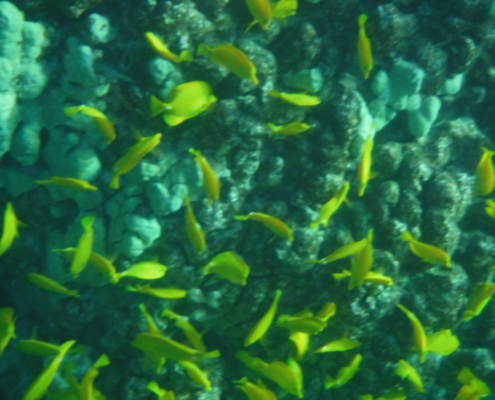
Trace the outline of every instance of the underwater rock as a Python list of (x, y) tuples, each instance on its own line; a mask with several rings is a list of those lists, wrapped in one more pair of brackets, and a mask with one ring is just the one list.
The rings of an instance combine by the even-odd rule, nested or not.
[(73, 18), (78, 18), (86, 11), (100, 4), (104, 0), (70, 0), (63, 3), (55, 2), (56, 4), (64, 13)]
[(89, 26), (89, 30), (91, 43), (99, 44), (106, 43), (114, 39), (114, 32), (111, 25), (110, 20), (105, 16), (95, 13), (91, 13), (87, 19)]
[(410, 131), (416, 138), (420, 139), (427, 135), (436, 119), (440, 110), (442, 103), (438, 97), (434, 96), (430, 96), (422, 101), (420, 94), (415, 95), (410, 97), (407, 105), (408, 115), (408, 119)]
[(15, 131), (12, 139), (11, 148), (11, 153), (13, 157), (23, 165), (32, 165), (38, 160), (38, 156), (40, 145), (40, 126), (35, 122), (30, 124), (24, 124)]
[(408, 106), (409, 97), (420, 92), (425, 74), (425, 71), (420, 68), (414, 63), (399, 59), (395, 63), (390, 75), (390, 97), (388, 102), (391, 107), (397, 110), (405, 110)]

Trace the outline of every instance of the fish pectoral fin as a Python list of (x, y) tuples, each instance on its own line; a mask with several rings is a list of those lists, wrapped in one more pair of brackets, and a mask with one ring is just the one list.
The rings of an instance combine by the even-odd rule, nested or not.
[(379, 173), (375, 171), (371, 170), (369, 174), (369, 178), (368, 179), (370, 180), (375, 178), (380, 175), (379, 174)]

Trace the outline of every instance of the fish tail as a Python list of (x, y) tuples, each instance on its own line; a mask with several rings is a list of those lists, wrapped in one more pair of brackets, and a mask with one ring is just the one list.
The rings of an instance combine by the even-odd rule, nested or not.
[(237, 215), (239, 216), (234, 216), (235, 219), (241, 221), (245, 221), (249, 219), (250, 218), (246, 215)]
[(401, 239), (407, 242), (410, 242), (414, 240), (412, 234), (408, 231), (407, 230), (401, 234)]
[(67, 292), (67, 295), (73, 297), (78, 298), (82, 296), (75, 290), (71, 290)]
[(115, 189), (119, 189), (120, 187), (119, 182), (120, 174), (116, 173), (118, 174), (115, 174), (111, 181), (109, 185), (110, 188)]
[(272, 131), (270, 135), (271, 136), (275, 135), (281, 128), (280, 127), (275, 125), (272, 123), (267, 123), (267, 127), (269, 127)]
[(187, 50), (184, 50), (180, 53), (179, 58), (182, 61), (188, 61), (190, 62), (194, 60), (194, 58), (191, 52)]
[(200, 151), (195, 150), (194, 148), (190, 148), (188, 151), (192, 154), (197, 157), (201, 157), (201, 155), (202, 155)]
[[(251, 24), (249, 25), (244, 33), (246, 33), (254, 26), (259, 22), (257, 20), (253, 20), (255, 21), (251, 22)], [(266, 30), (265, 27), (264, 30)]]
[(220, 350), (216, 350), (212, 351), (204, 353), (204, 357), (207, 358), (217, 358), (221, 356)]
[(495, 155), (495, 151), (490, 150), (485, 147), (482, 147), (482, 150), (491, 157), (494, 155)]
[(168, 105), (160, 100), (156, 97), (152, 95), (150, 98), (150, 104), (151, 112), (153, 117), (158, 115), (162, 113), (167, 110)]
[(199, 56), (206, 54), (212, 51), (212, 48), (211, 48), (207, 45), (204, 43), (200, 43), (198, 46), (196, 54)]
[(368, 18), (368, 15), (363, 13), (358, 18), (358, 23), (361, 28), (364, 28), (364, 26)]
[(65, 107), (64, 109), (64, 113), (65, 113), (67, 117), (72, 117), (72, 116), (80, 111), (82, 106), (74, 106), (70, 107)]
[(325, 379), (325, 389), (329, 389), (335, 386), (336, 382), (332, 377), (328, 376)]
[(87, 216), (83, 218), (82, 217), (81, 224), (85, 230), (87, 230), (91, 228), (95, 220), (95, 216)]
[(322, 262), (320, 260), (316, 259), (311, 259), (307, 261), (309, 262), (307, 263), (318, 264), (322, 264)]
[(50, 182), (47, 180), (35, 180), (35, 182), (36, 184), (41, 185), (47, 184)]
[(313, 231), (319, 226), (321, 222), (320, 220), (315, 220), (317, 221), (312, 221), (310, 224), (311, 230), (313, 230)]

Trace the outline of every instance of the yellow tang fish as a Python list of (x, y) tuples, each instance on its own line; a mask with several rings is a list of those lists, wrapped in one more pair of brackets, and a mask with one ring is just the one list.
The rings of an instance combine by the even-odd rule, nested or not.
[(206, 352), (206, 347), (202, 339), (202, 335), (196, 330), (196, 328), (183, 317), (177, 314), (170, 310), (165, 310), (161, 313), (163, 317), (168, 317), (173, 319), (176, 321), (175, 325), (183, 331), (191, 343), (198, 351), (202, 352)]
[(411, 322), (413, 328), (414, 334), (414, 344), (415, 348), (419, 351), (420, 355), (420, 363), (424, 363), (425, 355), (428, 350), (427, 337), (424, 330), (422, 324), (415, 314), (410, 311), (405, 307), (399, 303), (398, 307), (404, 312)]
[(109, 145), (116, 139), (115, 129), (113, 124), (104, 113), (97, 109), (86, 105), (82, 105), (80, 106), (75, 106), (63, 108), (65, 113), (68, 117), (71, 117), (77, 113), (80, 112), (85, 115), (92, 117), (97, 124), (103, 136)]
[(250, 271), (250, 267), (246, 264), (242, 258), (235, 253), (230, 251), (227, 251), (219, 254), (212, 259), (206, 266), (201, 269), (205, 271), (205, 274), (214, 273), (223, 278), (242, 285), (246, 285)]
[(179, 85), (173, 89), (170, 94), (168, 103), (164, 103), (154, 96), (151, 96), (150, 103), (152, 115), (156, 116), (164, 112), (164, 121), (170, 126), (176, 126), (186, 120), (197, 116), (210, 108), (217, 100), (210, 85), (206, 82), (202, 81), (193, 81)]
[(189, 152), (195, 156), (195, 160), (199, 166), (203, 174), (203, 186), (210, 204), (211, 203), (219, 198), (220, 194), (220, 184), (215, 172), (211, 167), (207, 160), (203, 157), (201, 152), (194, 149), (190, 147)]
[(74, 278), (77, 278), (79, 274), (83, 271), (90, 258), (92, 251), (94, 236), (93, 224), (95, 220), (95, 216), (87, 216), (81, 219), (81, 224), (84, 229), (84, 232), (80, 238), (75, 252), (70, 271)]
[(231, 72), (242, 79), (250, 79), (256, 86), (259, 82), (256, 76), (256, 67), (246, 54), (237, 48), (229, 44), (224, 44), (218, 45), (212, 48), (203, 43), (198, 46), (197, 53), (198, 56), (208, 54), (211, 60), (227, 68)]
[(324, 321), (314, 316), (312, 312), (306, 311), (307, 312), (302, 312), (292, 316), (285, 314), (280, 315), (277, 321), (277, 325), (288, 329), (293, 332), (299, 332), (311, 334), (316, 334), (322, 331), (327, 325), (326, 321)]
[(418, 241), (414, 239), (412, 235), (409, 231), (406, 231), (401, 234), (401, 239), (409, 243), (409, 247), (414, 254), (420, 257), (423, 261), (434, 264), (445, 266), (451, 268), (451, 260), (450, 255), (445, 252), (441, 249), (435, 246), (423, 243)]
[(246, 32), (252, 27), (258, 23), (260, 24), (263, 30), (267, 30), (269, 25), (272, 21), (272, 7), (269, 0), (245, 0), (249, 10), (254, 19), (254, 21), (250, 24), (246, 30)]
[(145, 155), (153, 150), (160, 143), (162, 135), (160, 132), (155, 135), (150, 137), (142, 137), (139, 142), (129, 148), (125, 155), (115, 162), (112, 169), (114, 176), (109, 184), (109, 188), (116, 189), (120, 188), (119, 180), (120, 176), (129, 172), (138, 164)]
[[(468, 367), (463, 367), (457, 378), (459, 382), (471, 388), (473, 392), (478, 392), (477, 400), (480, 397), (485, 397), (489, 395), (491, 391), (487, 384), (483, 381), (476, 377), (472, 371)], [(469, 399), (473, 399), (470, 396)], [(461, 398), (464, 400), (466, 398)]]
[(361, 198), (364, 194), (369, 180), (375, 178), (377, 175), (377, 173), (371, 170), (372, 160), (372, 153), (374, 145), (373, 137), (373, 133), (372, 131), (366, 140), (363, 145), (363, 151), (361, 160), (360, 164), (358, 168), (358, 175), (359, 189), (358, 193)]
[(321, 100), (316, 96), (308, 95), (304, 93), (295, 93), (293, 94), (280, 92), (276, 90), (271, 90), (267, 94), (273, 97), (279, 98), (291, 104), (299, 106), (314, 106), (320, 104)]
[(267, 126), (272, 130), (271, 136), (278, 134), (287, 135), (298, 135), (306, 131), (312, 127), (305, 123), (300, 122), (296, 121), (289, 124), (278, 126), (268, 122)]
[(365, 25), (368, 18), (367, 14), (361, 14), (358, 19), (359, 28), (358, 41), (358, 61), (364, 77), (366, 79), (368, 79), (370, 73), (373, 68), (373, 60), (371, 44), (369, 39), (366, 34)]
[(144, 261), (133, 265), (128, 269), (121, 273), (117, 273), (116, 276), (117, 281), (125, 277), (130, 277), (147, 280), (153, 280), (162, 278), (168, 270), (168, 267), (155, 261)]
[(278, 384), (283, 390), (300, 398), (303, 398), (303, 377), (301, 368), (295, 360), (290, 358), (287, 363), (278, 361), (271, 363), (267, 363), (260, 358), (251, 356), (245, 351), (240, 351), (236, 353), (236, 358), (243, 362), (248, 368), (261, 373), (271, 380)]
[(168, 391), (159, 387), (158, 383), (155, 381), (150, 381), (146, 388), (158, 396), (158, 400), (177, 400), (173, 391)]
[(310, 336), (308, 333), (292, 331), (290, 334), (289, 338), (294, 344), (296, 348), (297, 354), (295, 359), (300, 360), (304, 357), (308, 350), (309, 346), (309, 342)]
[(152, 32), (146, 32), (145, 36), (147, 40), (154, 50), (162, 56), (174, 62), (179, 63), (183, 61), (193, 61), (193, 55), (187, 50), (183, 50), (179, 55), (175, 54), (169, 50), (162, 39), (158, 37)]
[(348, 200), (346, 197), (350, 186), (349, 182), (345, 182), (339, 190), (337, 190), (332, 198), (321, 208), (320, 213), (320, 218), (317, 220), (311, 222), (310, 226), (313, 231), (322, 223), (325, 227), (329, 225), (328, 224), (331, 217), (340, 207), (343, 202)]
[(349, 350), (360, 346), (362, 344), (356, 340), (352, 340), (345, 336), (338, 340), (330, 342), (320, 347), (313, 352), (314, 353), (340, 352)]
[(45, 290), (70, 296), (75, 297), (80, 297), (80, 294), (75, 290), (70, 290), (64, 286), (52, 279), (43, 275), (35, 273), (28, 274), (28, 278), (32, 283), (41, 288)]
[(277, 308), (280, 297), (282, 294), (282, 290), (277, 290), (275, 297), (269, 309), (261, 319), (257, 323), (252, 329), (246, 338), (244, 344), (245, 347), (249, 346), (264, 337), (270, 326), (276, 313)]
[(188, 291), (183, 289), (175, 288), (153, 288), (148, 284), (144, 285), (138, 285), (134, 287), (128, 285), (126, 288), (127, 291), (135, 292), (149, 295), (160, 298), (167, 299), (178, 299), (183, 298), (187, 295)]
[(18, 220), (15, 213), (11, 202), (8, 202), (4, 213), (3, 230), (2, 236), (0, 239), (0, 256), (4, 254), (11, 246), (15, 238), (19, 237), (18, 228), (20, 226), (25, 226), (25, 224)]
[(260, 222), (266, 227), (272, 231), (276, 236), (280, 236), (289, 240), (290, 241), (294, 241), (293, 233), (290, 227), (285, 223), (279, 219), (270, 215), (258, 212), (251, 212), (250, 214), (244, 215), (235, 216), (234, 218), (241, 221), (252, 220)]
[(49, 180), (36, 180), (35, 182), (40, 185), (44, 185), (46, 184), (62, 186), (79, 190), (86, 190), (95, 191), (99, 189), (86, 181), (81, 179), (52, 176)]
[(15, 330), (15, 326), (14, 309), (9, 307), (0, 308), (0, 355), (2, 355), (4, 350), (12, 338), (16, 338)]
[(334, 388), (339, 388), (349, 381), (356, 374), (359, 369), (359, 366), (362, 360), (362, 354), (357, 354), (352, 359), (348, 366), (340, 368), (335, 379), (334, 379), (329, 376), (326, 377), (325, 384), (325, 389)]
[(445, 329), (435, 333), (431, 335), (427, 336), (427, 352), (440, 354), (446, 356), (450, 354), (456, 350), (459, 346), (460, 342), (456, 335), (453, 335), (450, 329)]
[(463, 315), (463, 320), (467, 321), (476, 316), (480, 314), (492, 297), (495, 291), (495, 284), (490, 282), (485, 282), (483, 283), (479, 283), (474, 286), (470, 295), (468, 303), (466, 310)]
[(45, 394), (55, 377), (60, 366), (62, 361), (66, 354), (75, 343), (77, 341), (73, 340), (64, 343), (60, 346), (60, 350), (58, 354), (52, 361), (48, 366), (29, 387), (26, 393), (22, 398), (22, 400), (37, 400), (43, 398)]
[(412, 384), (419, 392), (425, 392), (422, 381), (421, 377), (415, 368), (404, 360), (399, 360), (399, 364), (396, 369), (396, 373), (403, 379), (407, 378)]
[[(383, 275), (381, 272), (377, 272), (369, 271), (366, 276), (364, 280), (366, 282), (374, 283), (374, 284), (390, 286), (394, 284), (393, 280), (391, 277)], [(335, 279), (339, 281), (351, 276), (351, 271), (350, 271), (344, 269), (341, 273), (333, 273), (332, 275)]]
[(491, 193), (495, 187), (495, 170), (492, 159), (495, 154), (495, 151), (492, 151), (482, 146), (483, 153), (482, 157), (478, 165), (475, 173), (475, 177), (474, 196), (483, 196), (487, 195)]
[(247, 378), (245, 377), (238, 381), (233, 382), (238, 384), (237, 387), (241, 389), (247, 396), (249, 400), (277, 400), (275, 393), (263, 386), (259, 385), (249, 382)]
[(206, 248), (206, 243), (203, 231), (202, 231), (201, 226), (197, 221), (191, 205), (189, 196), (186, 193), (185, 199), (187, 211), (186, 214), (186, 228), (188, 237), (190, 241), (197, 250), (199, 254), (203, 253)]
[(188, 374), (196, 383), (204, 388), (208, 391), (212, 391), (212, 387), (211, 382), (207, 377), (207, 373), (203, 371), (194, 363), (190, 361), (186, 360), (179, 360), (178, 363), (186, 370)]
[(285, 22), (287, 17), (295, 15), (298, 7), (298, 0), (281, 0), (271, 4), (272, 10), (272, 15), (273, 19), (280, 19)]
[(357, 253), (353, 256), (352, 263), (351, 274), (349, 284), (349, 289), (362, 285), (367, 276), (371, 269), (374, 261), (373, 252), (373, 247), (372, 243), (373, 239), (373, 229), (369, 229), (368, 233), (365, 246)]
[(93, 386), (94, 379), (99, 375), (99, 368), (110, 365), (110, 360), (106, 354), (101, 355), (93, 366), (85, 374), (81, 383), (81, 400), (96, 400), (101, 398), (100, 396), (96, 397), (96, 392)]
[(357, 242), (352, 242), (348, 244), (343, 246), (335, 251), (329, 255), (320, 260), (316, 259), (311, 259), (307, 262), (311, 263), (326, 264), (349, 256), (354, 255), (359, 252), (365, 247), (367, 242), (367, 237)]
[[(407, 395), (401, 387), (399, 390), (393, 390), (387, 393), (383, 396), (377, 398), (376, 400), (403, 400), (407, 399)], [(373, 400), (373, 396), (370, 394), (365, 394), (367, 395), (360, 396), (360, 400)]]

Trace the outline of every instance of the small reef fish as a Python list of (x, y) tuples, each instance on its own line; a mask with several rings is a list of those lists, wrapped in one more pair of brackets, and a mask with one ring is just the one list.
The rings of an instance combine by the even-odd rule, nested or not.
[(134, 287), (129, 285), (125, 287), (127, 291), (133, 292), (150, 295), (158, 298), (167, 299), (178, 299), (183, 298), (187, 295), (188, 291), (183, 289), (175, 288), (153, 288), (148, 284), (144, 285), (138, 285)]
[(240, 360), (246, 367), (262, 374), (279, 385), (283, 390), (300, 398), (303, 398), (303, 378), (302, 371), (298, 363), (290, 357), (287, 363), (278, 361), (271, 363), (267, 363), (260, 358), (251, 356), (245, 351), (240, 351), (236, 353), (236, 358)]
[(485, 202), (486, 205), (485, 210), (487, 214), (491, 217), (495, 219), (495, 200), (493, 199), (487, 199)]
[(495, 284), (490, 282), (486, 282), (482, 283), (478, 283), (474, 286), (470, 295), (467, 307), (463, 315), (463, 320), (467, 321), (476, 316), (480, 314), (492, 297), (495, 291)]
[(152, 333), (143, 332), (137, 334), (136, 338), (132, 344), (132, 346), (141, 350), (147, 354), (152, 354), (156, 357), (161, 357), (173, 360), (188, 360), (199, 357), (201, 359), (202, 357), (211, 358), (215, 358), (220, 356), (220, 352), (217, 350), (204, 353), (171, 339), (161, 335)]
[(119, 189), (120, 187), (119, 180), (121, 175), (123, 175), (131, 171), (142, 159), (147, 153), (151, 152), (154, 148), (160, 144), (162, 133), (157, 133), (156, 135), (149, 137), (142, 137), (139, 142), (129, 148), (125, 155), (115, 162), (112, 169), (114, 176), (108, 186), (113, 189)]
[(420, 363), (424, 363), (425, 355), (428, 351), (427, 342), (427, 337), (424, 330), (422, 324), (415, 314), (410, 311), (405, 307), (401, 303), (397, 307), (401, 309), (404, 312), (411, 322), (413, 328), (414, 334), (414, 344), (415, 348), (419, 351), (420, 357)]
[(206, 193), (209, 202), (211, 203), (214, 201), (219, 199), (220, 195), (220, 184), (215, 172), (210, 165), (207, 160), (203, 157), (201, 152), (194, 149), (190, 147), (189, 152), (195, 156), (195, 160), (200, 168), (202, 172), (203, 176), (203, 187)]
[(63, 109), (67, 117), (71, 117), (77, 113), (80, 112), (85, 115), (92, 117), (98, 126), (100, 131), (107, 142), (107, 144), (111, 144), (116, 138), (115, 128), (113, 124), (104, 113), (97, 109), (86, 105), (82, 105), (78, 106), (67, 107)]
[[(383, 275), (381, 272), (377, 272), (369, 271), (364, 280), (365, 282), (369, 282), (374, 284), (390, 286), (394, 284), (393, 280), (391, 277)], [(333, 273), (332, 275), (335, 279), (339, 281), (351, 276), (351, 271), (344, 270), (340, 273)]]
[(321, 100), (316, 96), (309, 95), (304, 93), (295, 93), (293, 94), (280, 92), (276, 90), (273, 90), (266, 93), (273, 97), (278, 98), (288, 103), (299, 106), (314, 106), (320, 104)]
[(460, 346), (460, 342), (456, 335), (453, 335), (450, 329), (445, 329), (435, 333), (431, 335), (427, 336), (427, 352), (440, 354), (444, 356), (447, 356), (454, 352)]
[(344, 337), (338, 340), (333, 341), (326, 344), (322, 346), (315, 350), (312, 354), (318, 353), (339, 352), (345, 351), (359, 347), (362, 344), (356, 340), (350, 340), (345, 334)]
[(304, 357), (308, 350), (309, 346), (309, 342), (310, 336), (308, 333), (294, 331), (290, 333), (289, 340), (291, 340), (294, 344), (296, 348), (297, 353), (296, 356), (296, 360), (300, 360)]
[(186, 227), (187, 235), (190, 241), (197, 250), (198, 254), (202, 254), (207, 247), (204, 234), (201, 227), (196, 218), (193, 210), (190, 201), (189, 195), (186, 194), (185, 198), (186, 208)]
[(351, 264), (352, 266), (351, 270), (351, 274), (349, 284), (349, 290), (362, 285), (371, 269), (374, 261), (372, 240), (373, 242), (373, 229), (370, 229), (367, 236), (365, 246), (357, 253), (353, 256)]
[(4, 213), (3, 230), (2, 236), (0, 239), (0, 256), (2, 256), (11, 246), (15, 238), (19, 238), (18, 227), (26, 225), (17, 219), (12, 203), (8, 202)]
[[(491, 390), (485, 382), (476, 377), (472, 371), (468, 367), (463, 367), (457, 378), (459, 382), (464, 385), (459, 393), (456, 398), (458, 400), (478, 399), (481, 397), (485, 397), (491, 394)], [(475, 394), (475, 397), (469, 397), (470, 394)]]
[(64, 357), (76, 341), (72, 340), (64, 343), (60, 346), (60, 350), (56, 357), (52, 361), (48, 366), (38, 377), (30, 386), (25, 394), (22, 398), (22, 400), (37, 400), (42, 398), (45, 394), (55, 377)]
[(81, 219), (81, 224), (84, 230), (84, 232), (80, 238), (75, 252), (70, 271), (73, 277), (77, 278), (84, 269), (89, 261), (92, 251), (93, 244), (94, 240), (94, 235), (93, 224), (95, 220), (95, 216), (87, 216)]
[(199, 56), (207, 54), (212, 61), (227, 68), (231, 72), (242, 79), (250, 79), (255, 85), (259, 84), (256, 74), (256, 67), (246, 54), (237, 48), (229, 44), (224, 44), (218, 45), (212, 48), (202, 42), (198, 47), (197, 54)]
[(359, 366), (362, 360), (362, 354), (357, 354), (352, 359), (348, 366), (340, 368), (335, 379), (334, 379), (329, 376), (326, 377), (325, 382), (325, 389), (334, 388), (339, 388), (352, 379), (359, 369)]
[(361, 14), (358, 19), (358, 23), (359, 27), (357, 51), (358, 55), (358, 62), (361, 70), (365, 79), (368, 79), (371, 71), (373, 68), (373, 61), (371, 44), (369, 39), (367, 36), (365, 28), (365, 24), (369, 16), (365, 14)]
[(82, 190), (87, 190), (94, 191), (98, 190), (98, 188), (86, 181), (81, 179), (52, 176), (49, 180), (36, 180), (35, 182), (40, 185), (44, 185), (46, 184), (53, 185), (62, 186), (75, 189), (79, 191)]
[(11, 339), (16, 338), (15, 329), (15, 322), (16, 318), (14, 318), (14, 309), (9, 307), (0, 308), (0, 356), (2, 355), (5, 349), (9, 343)]
[(282, 294), (282, 290), (277, 290), (275, 297), (269, 309), (261, 319), (257, 323), (252, 329), (246, 338), (244, 343), (244, 347), (247, 347), (253, 344), (257, 341), (264, 337), (270, 326), (276, 313), (278, 305), (279, 300)]
[(283, 135), (291, 136), (292, 135), (298, 135), (310, 129), (312, 126), (302, 122), (296, 121), (289, 124), (278, 126), (268, 122), (267, 126), (272, 130), (271, 136), (278, 134)]
[(372, 153), (374, 145), (373, 133), (372, 131), (366, 140), (363, 145), (363, 151), (361, 161), (358, 170), (358, 179), (359, 185), (358, 194), (361, 198), (364, 194), (369, 180), (375, 178), (377, 175), (377, 173), (371, 170), (372, 160)]
[(158, 115), (164, 112), (164, 121), (170, 126), (176, 126), (186, 120), (197, 116), (211, 107), (217, 100), (210, 85), (206, 82), (202, 81), (193, 81), (179, 85), (172, 90), (169, 97), (170, 101), (166, 104), (154, 96), (151, 96), (150, 101), (151, 111), (153, 117)]
[(190, 361), (186, 360), (179, 360), (178, 363), (183, 367), (194, 382), (208, 391), (212, 391), (212, 387), (211, 382), (208, 378), (206, 373), (199, 368), (196, 364)]
[[(401, 387), (399, 390), (394, 390), (387, 393), (383, 396), (377, 398), (376, 400), (403, 400), (407, 399), (407, 395)], [(367, 395), (360, 396), (360, 400), (373, 400), (373, 396), (370, 394), (365, 394)]]
[(192, 53), (187, 50), (184, 50), (178, 55), (170, 51), (162, 39), (151, 32), (146, 32), (145, 36), (148, 42), (158, 54), (169, 60), (174, 62), (179, 63), (183, 61), (193, 61), (193, 57)]
[(316, 315), (316, 317), (326, 322), (327, 321), (336, 314), (336, 303), (330, 302), (328, 302), (320, 309)]
[(177, 314), (170, 310), (164, 310), (162, 313), (162, 317), (168, 317), (175, 320), (175, 325), (182, 330), (189, 340), (192, 345), (200, 352), (206, 352), (206, 347), (202, 339), (202, 335), (196, 330), (196, 328), (183, 317)]
[(297, 11), (298, 5), (297, 0), (281, 0), (271, 4), (272, 10), (272, 19), (279, 19), (285, 22), (287, 17), (295, 15)]
[(367, 242), (367, 237), (357, 242), (352, 242), (349, 244), (343, 246), (335, 251), (329, 255), (320, 260), (316, 259), (310, 259), (308, 263), (313, 263), (324, 264), (328, 263), (354, 255), (361, 251), (365, 247)]
[(335, 192), (333, 197), (324, 205), (322, 207), (320, 211), (320, 215), (319, 219), (311, 222), (310, 226), (312, 230), (315, 230), (318, 226), (322, 224), (327, 227), (330, 219), (333, 214), (338, 210), (344, 201), (348, 201), (346, 197), (350, 186), (349, 182), (347, 182), (342, 185), (342, 187)]
[(247, 378), (245, 377), (238, 381), (233, 382), (238, 384), (237, 387), (243, 391), (247, 396), (249, 400), (277, 400), (275, 393), (263, 386), (259, 385), (249, 382)]
[(158, 383), (155, 381), (150, 381), (146, 388), (158, 396), (158, 400), (177, 400), (173, 391), (168, 391), (159, 387)]
[[(147, 310), (143, 302), (139, 306), (139, 307), (146, 321), (149, 332), (158, 335), (164, 336), (162, 330), (160, 329), (151, 315)], [(162, 357), (158, 357), (151, 353), (147, 353), (145, 357), (144, 366), (145, 370), (149, 369), (150, 365), (154, 365), (155, 367), (156, 373), (161, 373), (163, 366), (166, 362), (166, 358)]]
[(133, 265), (128, 269), (121, 273), (116, 273), (116, 279), (118, 282), (121, 278), (128, 277), (136, 278), (146, 280), (154, 280), (162, 278), (168, 270), (168, 267), (155, 261), (144, 261)]
[(491, 193), (495, 187), (495, 170), (492, 159), (495, 154), (495, 151), (492, 151), (482, 146), (483, 154), (475, 172), (475, 180), (474, 191), (473, 196), (483, 196), (487, 195)]
[(52, 279), (43, 275), (35, 273), (28, 274), (28, 278), (32, 283), (41, 288), (45, 290), (66, 295), (68, 296), (77, 297), (75, 298), (82, 296), (75, 290), (71, 290)]
[(266, 227), (272, 231), (276, 236), (280, 236), (289, 240), (290, 241), (294, 241), (292, 229), (285, 223), (279, 219), (270, 215), (258, 212), (252, 212), (246, 215), (240, 215), (233, 217), (237, 220), (241, 221), (252, 220), (260, 222)]
[(250, 272), (250, 268), (240, 256), (233, 252), (229, 251), (218, 254), (205, 266), (200, 270), (204, 270), (205, 274), (215, 273), (222, 278), (238, 284), (245, 285), (247, 284), (247, 279)]
[(110, 361), (107, 355), (103, 353), (98, 359), (92, 367), (87, 371), (82, 380), (81, 385), (81, 400), (97, 400), (101, 398), (101, 396), (96, 397), (96, 391), (94, 388), (93, 383), (95, 379), (99, 374), (99, 368), (110, 365)]
[(409, 246), (412, 252), (426, 262), (451, 268), (451, 259), (450, 255), (438, 247), (420, 242), (414, 239), (412, 235), (409, 231), (406, 231), (401, 234), (401, 239), (409, 243)]
[(277, 325), (281, 327), (289, 329), (292, 332), (300, 332), (310, 334), (316, 334), (320, 332), (328, 326), (326, 322), (314, 316), (311, 311), (304, 311), (293, 316), (285, 314), (280, 315), (277, 321)]
[(395, 370), (396, 374), (400, 376), (402, 379), (406, 379), (421, 393), (425, 392), (422, 381), (421, 377), (415, 368), (404, 360), (399, 360), (399, 364)]
[(268, 0), (245, 0), (248, 8), (250, 12), (254, 19), (252, 23), (247, 27), (246, 32), (255, 25), (259, 23), (263, 30), (267, 30), (273, 18), (272, 15), (272, 6)]

